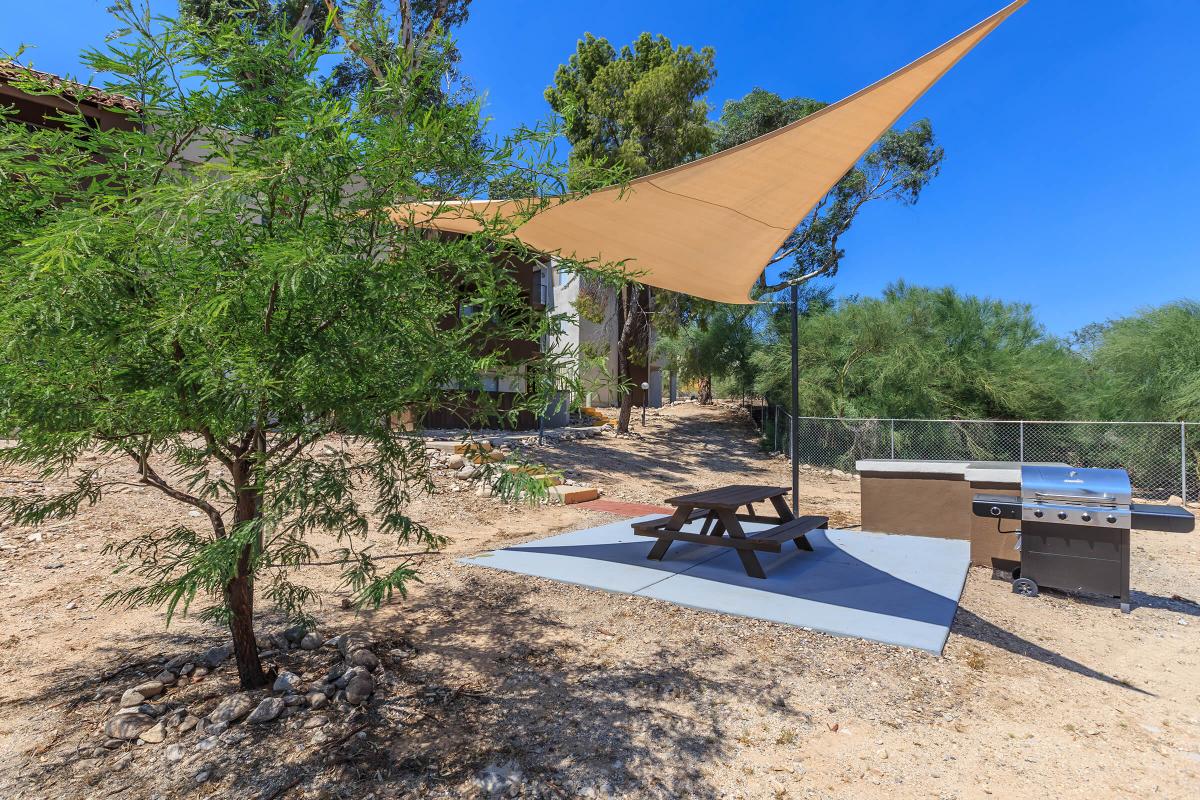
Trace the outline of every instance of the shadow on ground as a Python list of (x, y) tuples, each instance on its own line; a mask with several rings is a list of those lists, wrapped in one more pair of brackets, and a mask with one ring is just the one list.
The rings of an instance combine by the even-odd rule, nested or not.
[[(719, 706), (710, 706), (707, 718), (681, 717), (664, 706), (667, 699), (737, 691), (705, 674), (704, 657), (660, 648), (647, 667), (607, 662), (590, 654), (578, 657), (557, 622), (529, 603), (531, 588), (468, 579), (463, 588), (360, 616), (356, 627), (374, 631), (379, 654), (398, 647), (410, 654), (402, 660), (384, 659), (386, 672), (372, 701), (359, 710), (333, 704), (327, 744), (312, 744), (312, 732), (296, 727), (314, 712), (260, 726), (238, 725), (247, 735), (243, 741), (200, 752), (192, 733), (155, 745), (126, 744), (119, 750), (103, 751), (100, 727), (116, 707), (94, 696), (104, 686), (127, 688), (173, 654), (202, 651), (221, 639), (163, 634), (130, 641), (127, 648), (101, 651), (86, 673), (63, 675), (46, 691), (19, 704), (57, 730), (7, 770), (11, 788), (30, 798), (40, 792), (56, 798), (119, 795), (138, 797), (213, 794), (271, 800), (275, 798), (440, 797), (489, 796), (488, 789), (522, 792), (525, 797), (570, 798), (608, 792), (616, 796), (714, 798), (718, 795), (697, 771), (699, 766), (728, 756)], [(236, 669), (229, 661), (204, 682), (205, 698), (187, 704), (199, 714), (235, 689)], [(308, 658), (308, 673), (339, 660), (335, 650), (325, 649), (309, 654), (293, 651), (278, 657), (279, 668), (294, 667), (289, 658)], [(173, 742), (183, 742), (187, 755), (178, 763), (167, 763), (162, 752)], [(211, 775), (200, 790), (193, 776), (205, 770)]]

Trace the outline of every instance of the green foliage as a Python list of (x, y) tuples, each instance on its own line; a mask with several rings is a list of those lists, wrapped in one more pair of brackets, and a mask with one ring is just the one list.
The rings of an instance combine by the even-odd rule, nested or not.
[[(960, 295), (951, 289), (925, 289), (900, 283), (888, 288), (881, 299), (850, 299), (830, 310), (801, 318), (799, 331), (800, 415), (813, 416), (935, 418), (1056, 419), (1069, 417), (1075, 397), (1067, 381), (1079, 371), (1078, 357), (1063, 343), (1048, 336), (1026, 306)], [(788, 405), (791, 342), (786, 335), (779, 335), (756, 355), (759, 391), (775, 402)]]
[[(0, 464), (29, 464), (47, 478), (71, 475), (74, 488), (58, 496), (5, 499), (0, 514), (24, 523), (71, 515), (100, 499), (115, 481), (109, 463), (124, 462), (144, 484), (204, 513), (210, 529), (204, 533), (171, 525), (116, 548), (142, 584), (113, 596), (115, 602), (165, 605), (170, 615), (204, 599), (210, 616), (229, 621), (241, 654), (252, 641), (254, 585), (285, 615), (302, 621), (313, 595), (296, 577), (320, 556), (310, 540), (317, 531), (333, 536), (332, 560), (359, 606), (380, 603), (414, 577), (410, 560), (386, 568), (373, 553), (372, 541), (431, 551), (443, 540), (406, 513), (413, 498), (432, 489), (423, 441), (386, 424), (393, 412), (409, 411), (416, 420), (434, 406), (478, 407), (477, 423), (501, 413), (481, 393), (480, 375), (543, 375), (507, 414), (542, 410), (571, 353), (520, 359), (511, 345), (557, 336), (565, 317), (535, 311), (497, 253), (509, 247), (506, 223), (489, 219), (474, 238), (438, 239), (392, 220), (390, 208), (413, 197), (468, 197), (513, 171), (543, 172), (518, 156), (554, 138), (549, 130), (516, 142), (490, 142), (475, 102), (430, 102), (445, 73), (444, 47), (417, 51), (346, 93), (325, 79), (327, 58), (341, 58), (330, 37), (303, 37), (287, 25), (160, 18), (122, 2), (116, 9), (120, 29), (105, 47), (85, 54), (89, 69), (112, 77), (106, 88), (138, 100), (129, 128), (98, 129), (77, 112), (62, 115), (61, 126), (33, 130), (0, 118), (0, 404), (0, 429), (20, 438), (0, 451)], [(329, 454), (314, 444), (335, 431), (352, 435), (353, 448)], [(72, 468), (86, 450), (98, 450), (110, 460), (82, 473)], [(244, 685), (262, 685), (261, 666), (238, 659)], [(30, 72), (25, 90), (54, 94)]]
[[(806, 280), (814, 277), (835, 275), (844, 252), (839, 245), (840, 237), (848, 231), (860, 211), (867, 203), (877, 200), (892, 200), (910, 205), (916, 203), (923, 188), (938, 174), (944, 150), (936, 144), (931, 122), (920, 119), (903, 131), (888, 130), (856, 166), (850, 170), (787, 239), (772, 262), (792, 261), (782, 272), (782, 278)], [(725, 102), (715, 138), (717, 150), (736, 146), (803, 118), (825, 107), (825, 103), (805, 98), (784, 99), (773, 93), (760, 89), (755, 89), (740, 100)]]
[(753, 357), (759, 346), (755, 324), (763, 314), (757, 306), (709, 303), (701, 309), (697, 304), (682, 323), (662, 326), (656, 345), (657, 353), (667, 369), (674, 370), (683, 381), (699, 383), (703, 391), (714, 379), (722, 381), (725, 389), (739, 394), (753, 390), (757, 368)]
[(1088, 350), (1093, 371), (1092, 412), (1100, 419), (1200, 421), (1200, 303), (1193, 301), (1179, 301), (1098, 327), (1091, 331), (1091, 346)]
[(626, 175), (637, 176), (665, 169), (708, 152), (713, 134), (707, 120), (708, 106), (702, 98), (716, 74), (713, 48), (674, 47), (668, 38), (644, 33), (618, 52), (606, 39), (588, 34), (578, 44), (567, 64), (561, 65), (545, 95), (552, 109), (565, 120), (565, 135), (572, 146), (570, 185), (574, 189), (601, 186), (610, 176), (590, 169), (591, 163), (623, 170)]

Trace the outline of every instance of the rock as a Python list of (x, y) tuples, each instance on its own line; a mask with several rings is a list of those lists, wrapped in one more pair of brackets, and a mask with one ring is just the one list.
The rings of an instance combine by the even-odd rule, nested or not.
[(372, 671), (379, 666), (379, 661), (375, 654), (369, 650), (364, 648), (354, 651), (350, 656), (350, 663), (355, 666), (360, 666)]
[[(324, 642), (322, 646), (327, 647), (338, 648), (343, 637), (341, 635), (332, 637)], [(349, 602), (347, 598), (343, 598), (343, 603)], [(344, 604), (343, 608), (347, 607)]]
[(183, 759), (186, 753), (185, 745), (179, 743), (175, 743), (165, 747), (164, 754), (168, 762), (177, 762)]
[(472, 465), (468, 464), (455, 472), (454, 477), (460, 480), (470, 480), (476, 473), (476, 468)]
[(372, 677), (368, 674), (359, 674), (349, 681), (346, 687), (346, 701), (352, 704), (357, 705), (368, 699), (375, 689), (375, 683)]
[(203, 679), (210, 671), (207, 667), (201, 666), (195, 668), (192, 672), (190, 677), (194, 679)]
[(316, 650), (320, 648), (322, 644), (322, 640), (314, 633), (309, 632), (305, 635), (300, 642), (300, 647), (305, 650), (310, 651)]
[(164, 689), (164, 684), (157, 680), (154, 680), (145, 682), (134, 687), (132, 691), (136, 692), (146, 699), (155, 697), (162, 693)]
[(105, 734), (112, 739), (131, 740), (136, 739), (142, 732), (155, 725), (155, 720), (150, 716), (138, 713), (119, 713), (108, 721), (105, 727)]
[(61, 562), (52, 562), (44, 565), (44, 568), (50, 570), (55, 570), (63, 568), (64, 564)]
[(135, 708), (144, 702), (145, 697), (139, 693), (134, 689), (129, 689), (124, 692), (121, 697), (119, 703), (122, 708)]
[(236, 745), (248, 738), (249, 734), (245, 729), (230, 729), (219, 736), (219, 741), (225, 745)]
[(176, 681), (176, 686), (181, 687), (179, 688), (185, 687), (191, 683), (191, 679), (187, 676), (180, 676)]
[(193, 779), (196, 784), (201, 784), (207, 782), (211, 776), (211, 772), (208, 770), (203, 770), (195, 774)]
[(1182, 498), (1175, 495), (1170, 495), (1167, 501), (1167, 505), (1178, 506), (1183, 506), (1184, 502)]
[(447, 461), (447, 465), (450, 469), (459, 470), (463, 468), (466, 464), (464, 456), (460, 454), (453, 454)]
[(112, 768), (113, 771), (120, 771), (125, 769), (131, 765), (133, 761), (133, 753), (129, 752), (124, 755), (115, 762)]
[(253, 700), (247, 695), (239, 693), (223, 699), (208, 716), (208, 721), (214, 724), (231, 723), (243, 718), (254, 709)]
[(153, 680), (161, 684), (165, 687), (173, 685), (177, 682), (177, 677), (175, 673), (165, 669), (156, 675)]
[(119, 749), (124, 744), (123, 740), (115, 738), (109, 738), (103, 744), (103, 748), (110, 750)]
[(221, 743), (218, 735), (214, 734), (200, 740), (196, 745), (196, 750), (203, 752), (211, 750), (217, 747)]
[(300, 624), (286, 629), (283, 633), (285, 640), (290, 644), (296, 645), (300, 643), (304, 637), (308, 632), (306, 628)]
[(339, 689), (343, 689), (348, 685), (351, 680), (360, 675), (369, 675), (369, 671), (365, 667), (359, 666), (355, 666), (345, 671), (333, 684)]
[(271, 721), (278, 717), (285, 707), (284, 701), (278, 697), (268, 697), (263, 700), (247, 718), (247, 722), (251, 724), (263, 724)]
[(292, 707), (300, 705), (305, 702), (305, 698), (298, 694), (289, 694), (282, 699), (286, 707)]
[(369, 647), (371, 643), (369, 639), (361, 634), (345, 634), (339, 639), (338, 648), (343, 657), (347, 657), (356, 650)]
[(159, 703), (160, 704), (143, 703), (136, 708), (137, 712), (156, 718), (162, 715), (166, 710), (165, 704)]
[(166, 733), (164, 724), (160, 721), (159, 723), (141, 733), (138, 737), (140, 741), (151, 744), (160, 744), (165, 738)]
[(77, 606), (77, 600), (72, 600), (67, 602), (65, 606), (66, 610), (74, 610)]
[(305, 729), (312, 729), (324, 726), (329, 722), (328, 716), (320, 715), (314, 715), (305, 720), (302, 727)]
[(226, 660), (232, 653), (232, 648), (227, 645), (209, 648), (205, 653), (202, 659), (205, 665), (210, 669), (214, 669)]
[(195, 728), (199, 722), (198, 718), (189, 714), (190, 715), (185, 716), (179, 724), (178, 729), (181, 733), (185, 733)]
[(272, 687), (273, 691), (280, 692), (294, 693), (299, 691), (301, 687), (301, 680), (299, 676), (289, 671), (284, 671), (279, 673)]
[(174, 673), (178, 675), (185, 674), (190, 670), (184, 668), (189, 664), (187, 655), (181, 655), (173, 658), (164, 664), (163, 669)]
[(329, 701), (327, 696), (324, 692), (314, 691), (307, 694), (307, 700), (310, 707), (315, 710), (321, 709), (327, 706)]

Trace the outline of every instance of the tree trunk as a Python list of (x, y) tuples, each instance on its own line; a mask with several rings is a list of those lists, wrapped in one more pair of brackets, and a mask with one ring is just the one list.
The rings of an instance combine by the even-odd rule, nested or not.
[[(240, 687), (245, 691), (269, 686), (272, 679), (264, 672), (259, 656), (254, 629), (254, 588), (250, 565), (253, 554), (251, 545), (247, 544), (240, 553), (235, 576), (225, 585), (225, 598), (230, 614), (229, 624), (233, 642), (234, 653), (239, 674)], [(234, 475), (237, 500), (234, 515), (234, 532), (238, 530), (238, 525), (260, 519), (262, 513), (261, 497), (249, 479), (251, 471), (248, 464), (242, 463)]]
[(705, 375), (699, 379), (698, 395), (699, 403), (703, 405), (707, 405), (713, 403), (712, 386), (712, 380), (711, 376)]
[(618, 318), (619, 326), (617, 371), (622, 390), (620, 409), (617, 428), (617, 433), (628, 433), (634, 397), (634, 393), (631, 386), (631, 368), (634, 352), (639, 342), (647, 338), (648, 320), (646, 310), (639, 301), (638, 296), (642, 288), (636, 284), (628, 284), (618, 292)]

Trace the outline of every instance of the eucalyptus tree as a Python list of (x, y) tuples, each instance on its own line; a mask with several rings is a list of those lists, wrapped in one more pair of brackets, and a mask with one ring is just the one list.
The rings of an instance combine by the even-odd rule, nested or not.
[[(242, 686), (266, 684), (253, 633), (257, 594), (294, 620), (305, 621), (315, 595), (301, 577), (309, 564), (335, 564), (358, 605), (380, 604), (415, 578), (416, 555), (438, 547), (443, 539), (408, 513), (412, 498), (432, 488), (421, 437), (389, 423), (396, 412), (418, 421), (429, 408), (480, 402), (481, 375), (545, 374), (563, 366), (556, 356), (521, 357), (511, 344), (553, 338), (563, 320), (534, 310), (501, 258), (512, 223), (486, 219), (478, 236), (451, 240), (427, 235), (392, 212), (402, 200), (473, 196), (493, 181), (534, 168), (513, 158), (551, 140), (552, 131), (518, 146), (488, 139), (476, 101), (429, 102), (433, 88), (444, 88), (446, 44), (409, 50), (401, 59), (366, 66), (371, 76), (347, 92), (327, 81), (329, 59), (359, 56), (335, 49), (334, 37), (310, 37), (284, 21), (248, 25), (245, 19), (162, 18), (124, 2), (115, 9), (120, 28), (105, 46), (85, 53), (87, 67), (110, 78), (104, 89), (134, 99), (128, 125), (98, 130), (79, 113), (63, 113), (58, 125), (32, 130), (0, 117), (0, 430), (17, 438), (0, 450), (0, 464), (30, 466), (63, 492), (3, 499), (0, 516), (26, 525), (73, 515), (104, 498), (126, 465), (140, 483), (201, 514), (197, 524), (165, 523), (149, 534), (113, 543), (134, 583), (108, 599), (117, 604), (165, 606), (168, 618), (203, 603), (202, 615), (229, 624)], [(70, 84), (46, 85), (30, 71), (20, 87), (76, 102), (90, 91)], [(339, 18), (333, 12), (321, 21), (353, 41), (376, 17)], [(532, 381), (509, 414), (544, 409), (543, 381)], [(332, 432), (351, 434), (355, 451), (315, 445)], [(98, 450), (105, 462), (85, 468), (79, 457)], [(383, 541), (404, 552), (383, 557), (372, 548)], [(483, 404), (478, 419), (499, 411)]]

